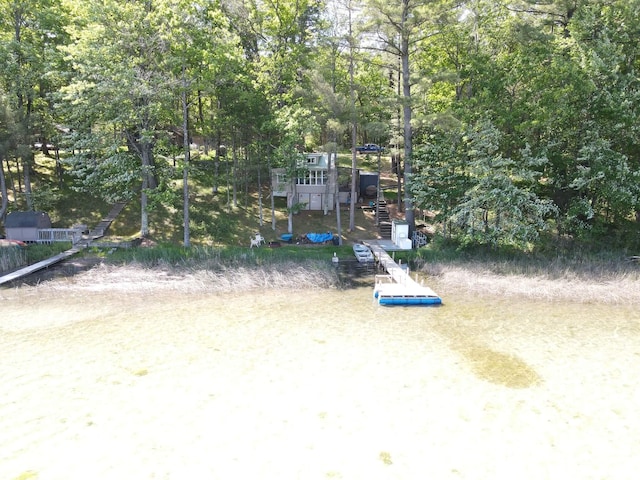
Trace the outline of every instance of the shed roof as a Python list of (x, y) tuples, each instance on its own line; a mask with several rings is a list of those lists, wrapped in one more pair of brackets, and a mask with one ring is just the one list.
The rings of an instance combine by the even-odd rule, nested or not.
[(5, 219), (5, 228), (51, 228), (51, 220), (47, 213), (43, 212), (27, 211), (29, 212), (10, 212)]

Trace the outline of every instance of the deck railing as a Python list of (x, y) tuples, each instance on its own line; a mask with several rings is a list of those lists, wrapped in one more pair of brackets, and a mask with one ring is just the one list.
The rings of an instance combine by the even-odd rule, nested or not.
[(53, 228), (49, 229), (38, 229), (38, 238), (37, 243), (69, 242), (69, 241), (75, 244), (82, 239), (82, 231), (79, 229), (72, 229)]

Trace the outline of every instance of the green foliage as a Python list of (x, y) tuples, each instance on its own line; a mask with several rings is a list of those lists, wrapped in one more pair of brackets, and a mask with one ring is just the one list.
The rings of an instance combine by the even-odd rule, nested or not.
[[(633, 238), (626, 228), (640, 209), (640, 57), (638, 1), (615, 0), (524, 2), (477, 0), (461, 4), (444, 0), (397, 4), (370, 0), (349, 32), (339, 10), (330, 21), (321, 2), (288, 0), (264, 5), (247, 2), (196, 2), (181, 0), (74, 2), (0, 0), (0, 91), (4, 112), (0, 121), (0, 157), (12, 160), (7, 177), (16, 189), (17, 207), (57, 211), (68, 191), (57, 182), (39, 179), (41, 156), (33, 157), (33, 143), (39, 141), (60, 145), (65, 171), (75, 179), (74, 188), (98, 200), (132, 200), (143, 192), (149, 201), (137, 209), (159, 223), (151, 230), (158, 233), (182, 216), (181, 173), (184, 162), (182, 97), (187, 101), (186, 125), (193, 140), (204, 141), (214, 168), (199, 173), (195, 164), (188, 170), (195, 187), (229, 185), (228, 195), (255, 190), (256, 171), (267, 163), (286, 168), (291, 179), (301, 174), (298, 152), (310, 147), (345, 145), (354, 118), (360, 140), (383, 144), (398, 134), (404, 119), (414, 131), (414, 151), (405, 160), (414, 165), (407, 189), (417, 207), (432, 210), (448, 236), (494, 246), (544, 242), (539, 235), (552, 225), (560, 234), (593, 241), (614, 233), (620, 241)], [(246, 215), (199, 193), (192, 208), (194, 230), (214, 241), (235, 240), (230, 233)], [(368, 30), (379, 36), (383, 50), (358, 48), (356, 37)], [(205, 221), (203, 197), (218, 214), (212, 223)], [(358, 157), (361, 168), (376, 169), (376, 156)], [(350, 59), (354, 61), (354, 110), (351, 105)], [(228, 147), (228, 164), (219, 158), (222, 143)], [(89, 216), (79, 206), (74, 217)], [(173, 229), (165, 238), (177, 238)]]
[(416, 207), (436, 212), (435, 221), (448, 224), (453, 211), (463, 200), (464, 193), (470, 188), (471, 181), (466, 168), (466, 160), (461, 134), (454, 131), (443, 131), (438, 129), (434, 131), (414, 150), (414, 172), (411, 178), (411, 190), (415, 197)]
[(106, 201), (110, 203), (131, 200), (140, 184), (140, 166), (135, 156), (119, 150), (117, 145), (112, 145), (110, 149), (104, 150), (99, 150), (104, 156), (99, 160), (94, 157), (94, 150), (87, 152), (81, 152), (67, 159), (62, 162), (70, 167), (71, 174), (78, 180), (74, 188), (78, 191), (88, 193), (97, 194)]
[(56, 242), (49, 244), (29, 244), (26, 250), (27, 264), (32, 264), (70, 249), (72, 246), (70, 242)]
[(195, 246), (186, 248), (172, 244), (163, 244), (150, 248), (120, 249), (105, 260), (111, 263), (121, 263), (138, 262), (148, 266), (166, 265), (181, 266), (191, 268), (201, 268), (206, 265), (212, 267), (212, 263), (227, 265), (262, 266), (270, 264), (278, 264), (294, 262), (299, 263), (313, 263), (331, 268), (331, 259), (335, 253), (340, 257), (350, 258), (353, 254), (351, 246), (309, 246), (302, 248), (298, 246), (283, 246), (279, 248), (257, 248), (247, 251), (246, 247), (227, 246), (223, 247)]
[(578, 196), (584, 206), (582, 214), (585, 218), (593, 218), (596, 212), (601, 212), (606, 219), (617, 223), (628, 218), (631, 211), (640, 206), (640, 170), (633, 170), (624, 155), (611, 149), (611, 142), (598, 138), (586, 139), (584, 146), (580, 149), (577, 159), (576, 175), (570, 185), (579, 194)]
[[(638, 115), (640, 107), (640, 87), (637, 81), (640, 52), (637, 42), (630, 41), (637, 30), (637, 2), (586, 2), (571, 8), (563, 2), (554, 2), (526, 14), (515, 13), (505, 2), (477, 1), (456, 21), (445, 22), (442, 34), (424, 42), (420, 63), (423, 72), (432, 79), (432, 113), (421, 125), (427, 132), (415, 158), (420, 165), (411, 182), (418, 205), (436, 211), (439, 220), (452, 219), (448, 209), (455, 208), (457, 224), (449, 223), (449, 227), (463, 228), (468, 240), (495, 244), (499, 241), (534, 241), (541, 229), (552, 224), (543, 220), (558, 216), (554, 224), (560, 233), (592, 238), (607, 231), (602, 225), (622, 225), (638, 211), (640, 162), (638, 138)], [(482, 139), (475, 137), (472, 146), (457, 139), (467, 134), (466, 125), (478, 125), (481, 118), (490, 118), (495, 133), (481, 130)], [(442, 122), (444, 106), (462, 123)], [(448, 133), (452, 141), (429, 137), (439, 127)], [(451, 86), (449, 104), (443, 97), (447, 83)]]
[(307, 203), (303, 202), (299, 202), (294, 204), (287, 208), (287, 212), (293, 214), (297, 214), (299, 213), (306, 208)]
[(546, 162), (545, 156), (533, 156), (528, 147), (519, 152), (518, 161), (502, 156), (502, 133), (487, 121), (478, 123), (465, 137), (442, 133), (431, 135), (429, 143), (419, 150), (415, 160), (418, 167), (416, 174), (412, 178), (412, 190), (419, 201), (418, 206), (435, 211), (437, 219), (447, 225), (447, 232), (453, 233), (465, 242), (492, 245), (512, 245), (524, 247), (536, 241), (540, 232), (548, 228), (547, 218), (556, 211), (550, 201), (538, 197), (534, 190), (540, 174), (539, 170)]
[(18, 246), (12, 247), (4, 247), (0, 247), (0, 274), (9, 271), (27, 264), (27, 260), (26, 249)]

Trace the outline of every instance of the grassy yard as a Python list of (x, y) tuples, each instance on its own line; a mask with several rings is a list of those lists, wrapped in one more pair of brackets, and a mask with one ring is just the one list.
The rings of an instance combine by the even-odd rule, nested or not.
[[(208, 246), (248, 247), (250, 238), (259, 232), (268, 242), (279, 241), (282, 233), (288, 233), (288, 219), (285, 198), (275, 198), (272, 211), (269, 190), (263, 177), (263, 190), (237, 188), (235, 203), (232, 191), (226, 184), (220, 184), (217, 193), (212, 192), (213, 173), (209, 164), (195, 160), (190, 173), (190, 241), (195, 246)], [(97, 197), (85, 192), (79, 192), (73, 178), (66, 172), (61, 182), (57, 175), (54, 159), (38, 154), (31, 174), (34, 209), (48, 212), (54, 228), (67, 228), (74, 224), (85, 224), (91, 227), (98, 224), (110, 210), (111, 205)], [(149, 215), (150, 239), (152, 244), (182, 244), (184, 238), (183, 227), (182, 185), (181, 172), (177, 171), (171, 185), (171, 190), (162, 202), (153, 202)], [(377, 238), (377, 229), (373, 213), (357, 207), (355, 213), (354, 230), (349, 232), (349, 207), (344, 204), (340, 211), (341, 235), (345, 245), (364, 239)], [(329, 211), (327, 215), (317, 211), (303, 211), (293, 217), (293, 238), (312, 232), (327, 232), (338, 233), (338, 223), (335, 211)], [(129, 202), (108, 231), (109, 240), (129, 240), (139, 236), (141, 220), (140, 201), (136, 199)], [(20, 191), (21, 173), (14, 169), (9, 176), (9, 201), (13, 210), (26, 210), (26, 197)], [(377, 171), (377, 156), (362, 155), (358, 157), (358, 167), (366, 171)], [(340, 166), (350, 166), (351, 158), (347, 155), (339, 155)], [(383, 157), (382, 168), (383, 174), (389, 170), (388, 158)]]

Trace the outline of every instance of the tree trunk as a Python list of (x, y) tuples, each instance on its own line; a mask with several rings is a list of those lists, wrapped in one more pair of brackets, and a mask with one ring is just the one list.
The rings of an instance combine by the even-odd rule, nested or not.
[[(397, 180), (397, 204), (398, 212), (404, 212), (404, 205), (402, 201), (402, 177), (403, 173), (402, 156), (400, 153), (399, 145), (396, 145), (396, 168), (395, 172)], [(400, 98), (402, 85), (401, 83), (402, 75), (402, 64), (401, 59), (399, 59), (397, 84), (397, 97)], [(397, 110), (397, 127), (400, 128), (401, 124), (402, 113), (400, 105)]]
[(287, 197), (288, 207), (288, 227), (287, 229), (288, 233), (292, 234), (293, 232), (293, 212), (294, 198), (294, 194), (293, 192), (289, 198), (289, 196)]
[(259, 224), (261, 228), (264, 224), (263, 211), (262, 191), (261, 176), (261, 171), (260, 162), (258, 159), (257, 170), (258, 195), (259, 217)]
[(188, 123), (189, 107), (187, 101), (187, 84), (185, 74), (185, 68), (183, 65), (182, 72), (182, 77), (183, 89), (181, 97), (182, 101), (183, 125), (182, 124), (184, 141), (183, 142), (184, 154), (183, 177), (183, 231), (184, 235), (183, 240), (185, 247), (190, 247), (190, 229), (189, 206), (189, 192), (188, 173), (190, 161), (189, 124)]
[(27, 204), (27, 210), (32, 211), (34, 206), (33, 204), (32, 191), (30, 177), (30, 171), (31, 169), (30, 164), (30, 160), (26, 157), (23, 161), (23, 168), (24, 188), (24, 192)]
[(6, 160), (7, 175), (9, 180), (11, 190), (13, 193), (13, 200), (14, 206), (17, 210), (18, 205), (17, 204), (17, 192), (15, 187), (15, 183), (13, 179), (13, 176), (11, 172), (11, 167), (8, 156), (5, 160)]
[(58, 183), (60, 188), (64, 187), (63, 186), (64, 178), (64, 168), (60, 158), (59, 148), (56, 145), (55, 152), (56, 167), (56, 171), (58, 178)]
[[(16, 168), (16, 176), (18, 181), (18, 185), (17, 192), (22, 193), (23, 190), (20, 172), (20, 163), (18, 158), (16, 156), (15, 160)], [(16, 197), (16, 201), (17, 199), (17, 195)]]
[(293, 223), (294, 205), (298, 204), (297, 191), (297, 160), (294, 155), (292, 161), (291, 168), (290, 179), (292, 186), (291, 191), (291, 195), (287, 197), (288, 215), (288, 233), (293, 234)]
[(336, 220), (336, 224), (337, 230), (338, 240), (340, 247), (342, 244), (342, 237), (341, 216), (341, 212), (339, 194), (339, 187), (337, 167), (337, 152), (333, 153), (335, 159), (336, 165), (336, 171), (335, 194), (335, 198)]
[(330, 204), (329, 199), (331, 192), (331, 184), (330, 180), (332, 175), (332, 152), (328, 152), (328, 166), (326, 174), (325, 185), (325, 191), (323, 201), (323, 214), (327, 216)]
[(141, 204), (141, 236), (146, 238), (149, 234), (148, 205), (147, 192), (151, 187), (150, 177), (151, 179), (150, 170), (150, 165), (151, 145), (147, 142), (143, 142), (140, 146), (142, 165), (142, 181)]
[(349, 69), (350, 87), (351, 127), (352, 158), (351, 181), (351, 190), (349, 212), (349, 227), (348, 231), (351, 232), (355, 230), (355, 213), (356, 191), (357, 161), (357, 152), (356, 148), (357, 144), (357, 121), (355, 105), (354, 61), (354, 41), (352, 25), (352, 9), (349, 7), (348, 12), (349, 26), (348, 24), (349, 34)]
[(231, 205), (231, 201), (230, 197), (231, 193), (230, 176), (230, 164), (228, 160), (229, 159), (225, 159), (225, 170), (226, 192), (226, 205), (228, 212), (230, 209)]
[[(403, 94), (403, 104), (404, 146), (404, 151), (405, 155), (404, 162), (404, 186), (405, 196), (404, 200), (405, 210), (405, 219), (409, 226), (409, 239), (415, 229), (415, 220), (410, 189), (410, 179), (412, 171), (412, 123), (411, 84), (410, 76), (409, 55), (409, 40), (407, 35), (403, 35), (401, 41), (402, 58)], [(403, 24), (407, 20), (405, 15), (403, 15)], [(399, 204), (401, 199), (398, 199)]]
[(251, 161), (252, 159), (248, 148), (244, 147), (243, 150), (242, 161), (242, 165), (243, 175), (241, 176), (243, 184), (243, 206), (246, 208), (249, 204), (249, 184), (251, 168)]
[(148, 182), (146, 176), (143, 176), (142, 184), (141, 201), (141, 237), (148, 237), (149, 233), (148, 212), (147, 213), (148, 203), (147, 193), (148, 186)]
[(378, 175), (376, 193), (376, 201), (375, 206), (376, 204), (375, 217), (375, 225), (378, 226), (379, 224), (379, 220), (380, 210), (379, 206), (381, 198), (381, 151), (378, 151), (377, 160), (377, 171)]
[(236, 208), (237, 206), (237, 181), (238, 167), (237, 148), (235, 135), (234, 131), (232, 142), (232, 150), (233, 166), (232, 185), (233, 193), (232, 191), (233, 201), (233, 207)]
[(8, 198), (6, 181), (4, 171), (4, 166), (2, 161), (0, 158), (0, 195), (1, 199), (0, 206), (0, 221), (4, 221), (4, 220), (8, 206)]
[(273, 193), (273, 181), (271, 165), (271, 155), (270, 152), (267, 158), (268, 164), (269, 178), (271, 179), (270, 196), (271, 212), (271, 216), (272, 230), (275, 231), (276, 229), (275, 203), (275, 199)]

